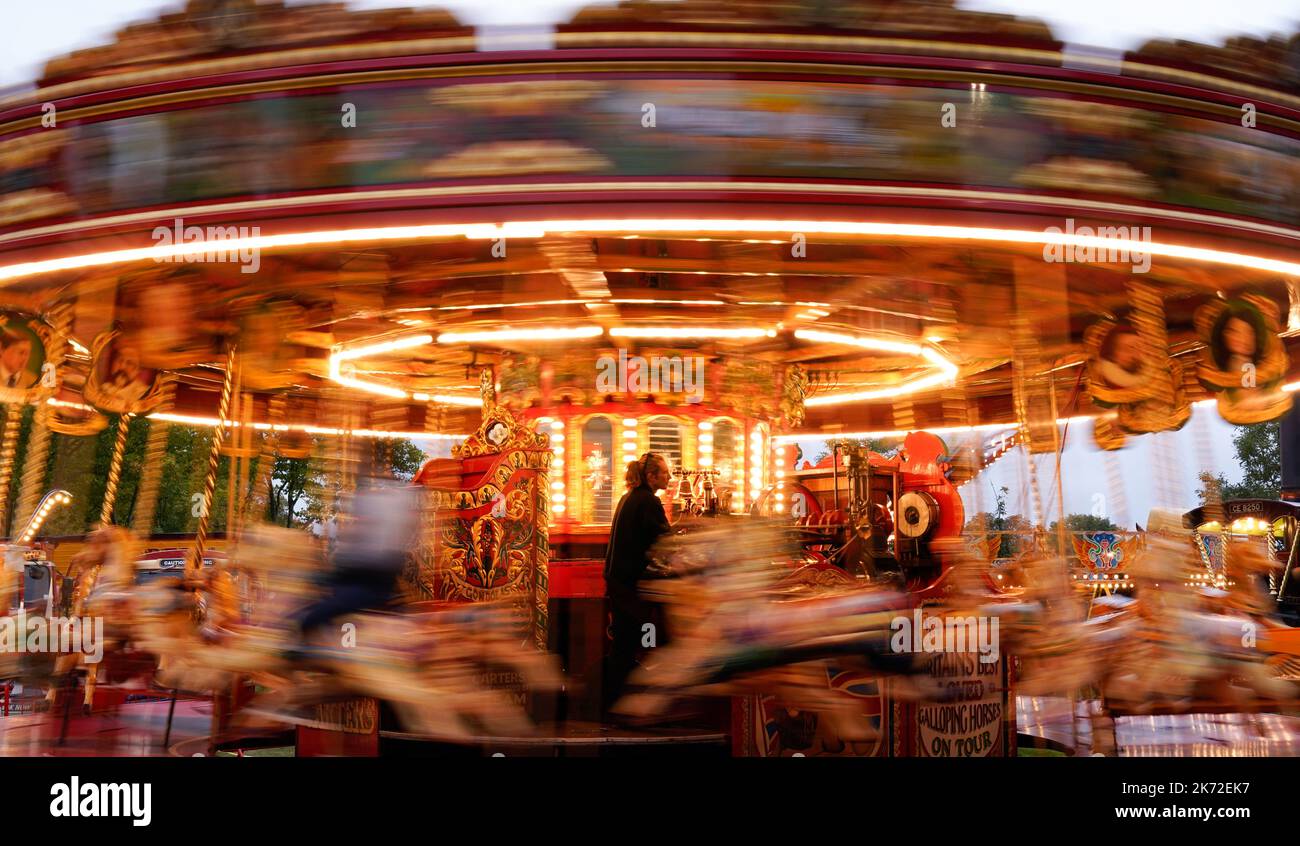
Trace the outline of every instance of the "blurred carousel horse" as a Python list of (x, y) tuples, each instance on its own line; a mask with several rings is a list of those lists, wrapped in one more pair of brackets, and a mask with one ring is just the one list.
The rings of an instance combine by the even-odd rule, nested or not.
[(195, 626), (193, 597), (161, 585), (143, 603), (146, 633), (141, 641), (164, 658), (167, 682), (187, 690), (228, 690), (235, 675), (247, 675), (267, 690), (250, 704), (259, 711), (293, 709), (339, 698), (372, 697), (390, 702), (407, 731), (450, 739), (467, 738), (481, 733), (528, 734), (533, 725), (508, 692), (490, 689), (481, 682), (490, 673), (513, 670), (533, 690), (556, 690), (562, 682), (554, 657), (539, 653), (525, 644), (512, 609), (487, 605), (459, 606), (420, 614), (367, 612), (339, 619), (340, 641), (301, 649), (294, 612), (308, 604), (318, 592), (312, 578), (323, 570), (322, 554), (312, 538), (299, 531), (262, 526), (246, 532), (231, 565), (258, 585), (258, 595), (247, 613), (237, 613), (227, 586), (211, 592), (215, 600), (207, 609), (203, 627)]
[(1099, 696), (1100, 711), (1091, 711), (1094, 749), (1113, 750), (1113, 717), (1120, 714), (1187, 713), (1201, 709), (1246, 711), (1293, 706), (1300, 688), (1278, 677), (1271, 664), (1278, 647), (1268, 639), (1285, 628), (1270, 617), (1272, 603), (1249, 575), (1272, 565), (1245, 551), (1237, 559), (1238, 576), (1230, 591), (1190, 587), (1188, 579), (1201, 565), (1187, 539), (1157, 531), (1150, 533), (1129, 568), (1135, 587), (1133, 597), (1113, 596), (1095, 600), (1091, 617), (1069, 580), (1065, 560), (1045, 558), (1026, 563), (1029, 584), (1019, 608), (1003, 608), (1003, 632), (1009, 649), (1022, 660), (1018, 686), (1020, 694), (1075, 696), (1079, 691), (1094, 690)]
[(668, 713), (677, 699), (696, 696), (772, 695), (790, 707), (821, 713), (843, 740), (867, 740), (876, 736), (859, 711), (861, 704), (828, 687), (827, 663), (846, 664), (883, 675), (909, 676), (915, 669), (914, 656), (891, 650), (891, 621), (911, 610), (907, 595), (867, 583), (845, 586), (790, 578), (790, 563), (803, 559), (786, 526), (769, 524), (746, 527), (743, 544), (737, 544), (734, 529), (727, 527), (666, 538), (655, 550), (660, 562), (651, 571), (664, 578), (642, 581), (643, 596), (665, 603), (671, 642), (653, 650), (628, 681), (634, 690), (615, 705), (616, 712), (644, 722)]
[[(103, 620), (103, 655), (121, 651), (131, 640), (134, 619), (133, 596), (135, 573), (130, 532), (115, 526), (103, 526), (88, 534), (84, 548), (70, 561), (68, 573), (74, 583), (69, 615), (74, 618)], [(56, 679), (84, 666), (86, 671), (83, 708), (89, 710), (92, 704), (103, 662), (88, 662), (80, 652), (60, 656), (55, 660), (54, 675)], [(53, 704), (60, 686), (54, 683), (47, 693), (46, 703)]]

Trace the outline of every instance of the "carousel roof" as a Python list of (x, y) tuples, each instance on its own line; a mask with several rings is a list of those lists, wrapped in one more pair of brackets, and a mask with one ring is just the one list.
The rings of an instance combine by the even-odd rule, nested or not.
[[(319, 398), (344, 394), (374, 402), (394, 429), (472, 429), (479, 370), (510, 355), (581, 356), (613, 348), (679, 350), (720, 362), (732, 356), (803, 368), (809, 379), (806, 431), (851, 431), (1014, 422), (1013, 345), (1030, 338), (1035, 371), (1055, 386), (1059, 416), (1096, 413), (1080, 388), (1085, 330), (1102, 317), (1125, 318), (1139, 282), (1162, 294), (1172, 356), (1192, 363), (1202, 348), (1192, 316), (1208, 300), (1254, 290), (1288, 311), (1299, 223), (1290, 197), (1300, 117), (1294, 74), (1295, 38), (1243, 60), (1250, 42), (1203, 48), (1149, 44), (1106, 77), (1065, 70), (1059, 44), (1041, 22), (959, 10), (949, 2), (866, 2), (837, 6), (832, 22), (795, 3), (630, 3), (582, 10), (557, 33), (556, 51), (486, 78), (469, 31), (443, 11), (348, 12), (340, 6), (192, 0), (185, 12), (124, 29), (114, 44), (51, 61), (39, 90), (0, 102), (0, 168), (18, 177), (18, 190), (0, 196), (0, 278), (11, 304), (41, 310), (75, 297), (74, 339), (83, 350), (107, 327), (168, 336), (165, 367), (178, 375), (177, 413), (212, 415), (228, 340), (245, 352), (244, 389), (289, 395), (288, 419), (313, 420)], [(805, 81), (769, 53), (753, 55), (754, 73), (703, 91), (706, 104), (744, 103), (723, 125), (698, 116), (684, 140), (647, 166), (623, 138), (602, 145), (610, 101), (643, 94), (608, 57), (564, 68), (565, 78), (537, 79), (534, 72), (604, 33), (622, 45), (632, 28), (646, 50), (690, 30), (702, 62), (740, 60), (706, 54), (720, 45), (760, 49), (883, 51), (929, 57), (909, 71), (901, 60), (857, 87), (874, 97), (892, 96), (882, 74), (937, 110), (923, 119), (905, 111), (894, 137), (865, 104), (847, 103), (841, 64)], [(287, 126), (268, 123), (266, 151), (246, 146), (222, 107), (271, 120), (258, 103), (275, 96), (296, 123), (309, 124), (321, 96), (337, 123), (335, 85), (382, 86), (434, 55), (441, 81), (384, 118), (393, 129), (344, 150), (361, 182), (320, 164), (324, 129), (297, 148)], [(256, 274), (233, 263), (158, 263), (156, 225), (185, 222), (243, 227), (236, 236), (261, 254)], [(1083, 226), (1134, 225), (1132, 247), (1153, 253), (1147, 273), (1127, 259), (1045, 262), (1052, 222)], [(94, 165), (123, 138), (149, 152), (143, 118), (166, 124), (176, 147), (162, 176), (123, 164)], [(1197, 123), (1239, 114), (1219, 94), (1266, 85), (1259, 106), (1263, 141), (1206, 134)], [(984, 135), (969, 140), (983, 157), (962, 162), (938, 121), (944, 97), (969, 102)], [(397, 137), (425, 125), (418, 103), (464, 132), (425, 161)], [(971, 170), (997, 158), (1002, 145), (1059, 144), (1050, 154), (1005, 172)], [(648, 53), (642, 76), (673, 79), (674, 106), (687, 116), (694, 84)], [(974, 67), (952, 66), (997, 50), (1001, 60), (979, 66), (1006, 99), (984, 102), (985, 83), (954, 83)], [(1267, 190), (1244, 187), (1225, 164), (1240, 153), (1269, 177)], [(45, 99), (73, 117), (47, 135), (38, 127)], [(1181, 171), (1149, 167), (1161, 149), (1177, 150)], [(215, 131), (225, 151), (191, 143)], [(788, 117), (769, 126), (751, 123), (758, 113)], [(816, 89), (817, 105), (800, 104), (798, 91)], [(1189, 399), (1207, 396), (1189, 377)], [(601, 102), (605, 117), (581, 122)], [(271, 159), (281, 141), (291, 158)]]

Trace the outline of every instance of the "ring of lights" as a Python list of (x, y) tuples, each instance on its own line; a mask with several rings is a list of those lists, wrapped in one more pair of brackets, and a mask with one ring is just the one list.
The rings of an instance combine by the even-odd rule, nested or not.
[[(572, 327), (517, 328), (438, 334), (437, 344), (463, 344), (509, 342), (550, 342), (592, 339), (599, 337), (678, 340), (751, 340), (776, 338), (777, 329), (754, 327), (602, 327), (589, 325)], [(799, 328), (791, 334), (795, 339), (819, 343), (836, 343), (858, 348), (916, 356), (932, 371), (901, 384), (872, 391), (824, 394), (806, 399), (805, 406), (814, 406), (890, 399), (927, 389), (953, 384), (959, 369), (937, 347), (877, 337)], [(336, 348), (330, 352), (329, 378), (340, 385), (394, 398), (472, 406), (480, 406), (481, 400), (451, 395), (410, 394), (393, 386), (362, 380), (341, 372), (345, 363), (352, 360), (427, 345), (435, 340), (432, 335), (420, 334), (359, 347)]]

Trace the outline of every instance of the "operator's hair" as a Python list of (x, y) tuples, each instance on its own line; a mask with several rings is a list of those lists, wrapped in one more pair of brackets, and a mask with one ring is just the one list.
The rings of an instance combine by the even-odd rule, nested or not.
[(639, 458), (629, 462), (626, 466), (625, 477), (625, 485), (630, 491), (646, 483), (648, 466), (650, 462), (656, 459), (665, 460), (659, 453), (647, 452)]

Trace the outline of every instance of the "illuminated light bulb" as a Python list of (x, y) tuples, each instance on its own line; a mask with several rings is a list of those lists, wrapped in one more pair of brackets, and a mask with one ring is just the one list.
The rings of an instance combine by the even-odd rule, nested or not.
[(638, 427), (639, 421), (635, 418), (625, 418), (622, 422), (625, 427), (634, 431)]
[(552, 498), (553, 502), (559, 504), (565, 502), (566, 496), (561, 493), (556, 493), (558, 494), (553, 494)]
[(552, 430), (559, 431), (563, 429), (564, 425), (563, 421), (556, 420), (556, 421), (551, 422), (550, 427), (551, 425)]
[(714, 424), (709, 421), (701, 421), (699, 424), (699, 429), (702, 431), (710, 431), (714, 428)]
[(563, 490), (565, 486), (564, 482), (560, 481), (556, 481), (551, 483), (551, 488), (554, 490)]
[(562, 504), (553, 504), (551, 508), (552, 512), (557, 514), (561, 514), (565, 512), (565, 506)]

